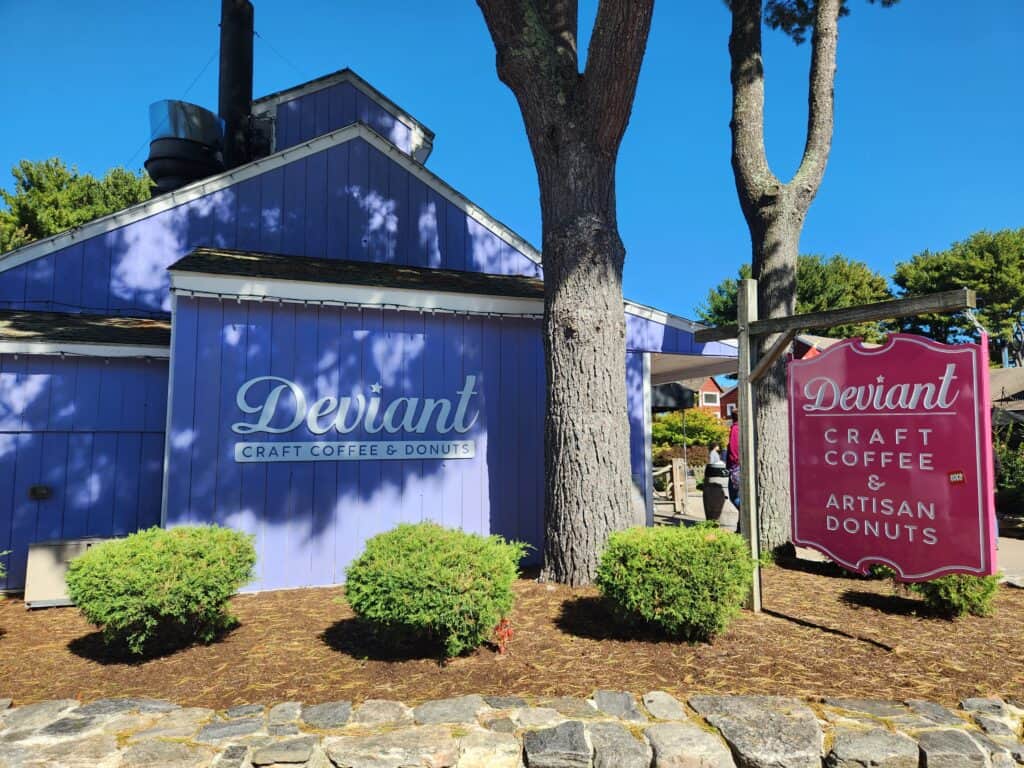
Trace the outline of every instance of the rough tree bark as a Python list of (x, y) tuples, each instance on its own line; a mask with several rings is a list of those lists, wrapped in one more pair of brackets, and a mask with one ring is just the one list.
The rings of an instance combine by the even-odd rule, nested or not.
[(542, 241), (545, 293), (543, 329), (548, 387), (545, 424), (545, 578), (577, 586), (593, 581), (599, 555), (610, 533), (643, 523), (642, 511), (631, 504), (625, 362), (625, 330), (621, 284), (625, 250), (618, 234), (615, 195), (615, 170), (619, 146), (629, 118), (650, 25), (653, 0), (600, 0), (584, 72), (580, 73), (577, 46), (577, 0), (477, 0), (496, 48), (498, 76), (513, 91), (521, 110), (538, 175), (543, 230)]
[[(758, 280), (759, 317), (778, 317), (794, 313), (799, 240), (806, 213), (819, 188), (827, 164), (833, 129), (833, 91), (841, 0), (816, 0), (809, 84), (808, 132), (801, 162), (793, 178), (785, 184), (773, 174), (767, 160), (764, 137), (764, 73), (762, 55), (762, 0), (731, 0), (732, 28), (729, 44), (733, 98), (732, 107), (732, 163), (739, 201), (751, 235), (753, 277)], [(780, 360), (756, 387), (758, 456), (756, 472), (760, 521), (760, 544), (763, 551), (777, 551), (790, 546), (789, 455), (784, 361)], [(777, 335), (758, 338), (758, 354), (774, 344)]]

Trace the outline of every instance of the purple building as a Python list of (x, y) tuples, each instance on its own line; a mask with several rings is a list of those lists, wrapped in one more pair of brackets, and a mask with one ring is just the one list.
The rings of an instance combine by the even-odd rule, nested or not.
[[(269, 131), (269, 154), (181, 186), (123, 211), (0, 256), (0, 551), (10, 550), (5, 590), (23, 588), (28, 544), (36, 541), (124, 535), (147, 526), (218, 523), (254, 534), (259, 558), (253, 590), (338, 583), (368, 537), (402, 523), (429, 519), (473, 532), (498, 533), (542, 547), (544, 369), (541, 338), (542, 260), (537, 250), (425, 168), (434, 134), (348, 69), (251, 102), (251, 111)], [(631, 468), (637, 501), (651, 516), (650, 384), (722, 372), (735, 364), (733, 347), (695, 344), (691, 321), (626, 301)]]

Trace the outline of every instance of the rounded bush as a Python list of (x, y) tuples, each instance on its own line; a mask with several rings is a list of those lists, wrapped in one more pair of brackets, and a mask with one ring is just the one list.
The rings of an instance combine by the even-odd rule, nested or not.
[(998, 587), (998, 576), (975, 576), (967, 574), (951, 574), (928, 581), (908, 584), (910, 590), (922, 596), (926, 604), (938, 613), (950, 616), (962, 616), (968, 614), (979, 616), (990, 616), (994, 611), (993, 603)]
[(621, 621), (653, 625), (672, 637), (690, 640), (707, 640), (722, 632), (740, 610), (752, 583), (754, 565), (745, 540), (737, 534), (721, 530), (714, 524), (703, 524), (691, 527), (636, 528), (613, 534), (599, 564), (596, 584)]
[(99, 627), (107, 644), (125, 646), (131, 653), (142, 654), (152, 650), (156, 643), (171, 645), (193, 640), (211, 642), (219, 633), (235, 624), (237, 620), (227, 612), (227, 600), (252, 578), (256, 556), (250, 535), (216, 526), (150, 528), (119, 539), (96, 545), (70, 563), (67, 578), (69, 595), (88, 621)]
[(445, 528), (433, 523), (404, 524), (368, 540), (363, 553), (348, 568), (345, 595), (352, 609), (359, 617), (373, 624), (384, 637), (392, 640), (413, 639), (441, 644), (446, 656), (453, 657), (479, 646), (491, 638), (498, 623), (511, 609), (513, 602), (512, 584), (518, 575), (518, 563), (525, 553), (526, 545), (516, 542), (508, 542), (497, 536), (486, 537)]

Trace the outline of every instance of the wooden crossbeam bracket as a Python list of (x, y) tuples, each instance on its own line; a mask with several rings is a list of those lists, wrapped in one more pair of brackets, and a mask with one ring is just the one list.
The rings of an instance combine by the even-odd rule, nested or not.
[[(808, 330), (927, 314), (949, 313), (977, 307), (975, 290), (963, 288), (918, 297), (899, 299), (852, 307), (784, 317), (757, 320), (750, 323), (749, 332), (751, 336), (790, 332), (798, 333)], [(694, 338), (696, 342), (701, 343), (737, 338), (739, 331), (737, 323), (695, 331)]]
[(751, 383), (756, 382), (765, 375), (773, 363), (780, 357), (800, 331), (798, 330), (790, 330), (780, 336), (773, 345), (758, 362), (756, 366), (751, 370), (749, 377)]

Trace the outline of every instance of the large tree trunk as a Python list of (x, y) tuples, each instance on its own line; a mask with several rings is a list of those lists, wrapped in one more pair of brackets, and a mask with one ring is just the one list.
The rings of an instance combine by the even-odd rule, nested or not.
[(615, 168), (619, 146), (629, 118), (651, 18), (653, 0), (600, 0), (584, 73), (578, 71), (577, 39), (577, 3), (573, 0), (477, 0), (496, 46), (498, 74), (518, 99), (538, 174), (543, 222), (543, 257), (545, 292), (544, 335), (548, 395), (545, 424), (545, 578), (578, 586), (593, 581), (599, 557), (611, 532), (642, 523), (642, 513), (632, 507), (625, 373), (625, 325), (621, 284), (625, 251), (618, 233), (615, 209)]
[(544, 211), (545, 314), (544, 327), (548, 397), (545, 426), (546, 509), (545, 578), (578, 586), (594, 580), (598, 556), (612, 532), (641, 524), (644, 517), (632, 508), (625, 373), (625, 328), (621, 282), (625, 251), (617, 232), (614, 201), (614, 168), (600, 158), (584, 153), (570, 153), (570, 157), (539, 164), (539, 174), (551, 194)]
[[(756, 430), (757, 461), (756, 470), (761, 551), (779, 554), (788, 549), (791, 532), (791, 518), (789, 501), (790, 469), (788, 411), (787, 405), (785, 360), (781, 357), (755, 386), (755, 400), (757, 409)], [(753, 256), (753, 277), (758, 280), (758, 317), (777, 317), (795, 314), (796, 274), (802, 216), (783, 199), (763, 214), (768, 221), (759, 229)], [(776, 342), (778, 334), (757, 337), (755, 347), (759, 358)]]

